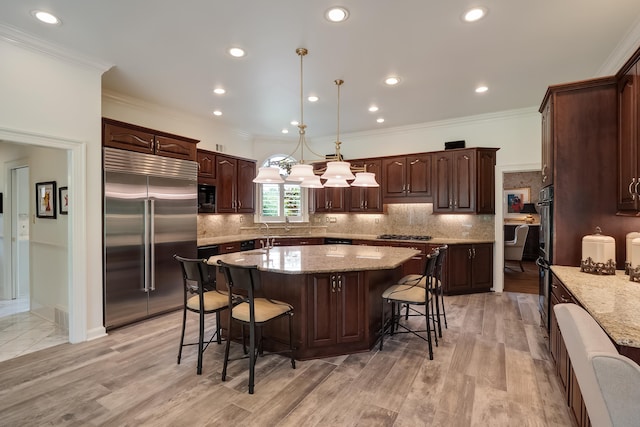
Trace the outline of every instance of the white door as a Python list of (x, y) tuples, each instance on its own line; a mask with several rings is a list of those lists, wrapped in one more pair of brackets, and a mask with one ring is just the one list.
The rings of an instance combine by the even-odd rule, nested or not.
[(29, 167), (18, 167), (11, 170), (11, 195), (12, 199), (11, 206), (11, 261), (12, 298), (19, 300), (25, 307), (25, 311), (29, 309), (29, 211)]

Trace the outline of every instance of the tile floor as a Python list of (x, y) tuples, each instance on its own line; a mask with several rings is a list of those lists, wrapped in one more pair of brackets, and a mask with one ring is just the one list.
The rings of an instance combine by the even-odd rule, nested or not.
[(0, 361), (11, 359), (20, 355), (26, 354), (63, 343), (68, 342), (68, 331), (60, 328), (53, 323), (29, 312), (28, 298), (13, 300), (0, 300)]

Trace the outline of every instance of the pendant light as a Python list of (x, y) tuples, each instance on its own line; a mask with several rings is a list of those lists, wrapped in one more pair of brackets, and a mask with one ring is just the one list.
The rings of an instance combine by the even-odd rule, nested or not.
[(273, 166), (268, 167), (260, 167), (258, 174), (253, 180), (254, 183), (264, 184), (271, 183), (283, 183), (284, 181), (280, 175), (280, 168)]
[[(339, 79), (333, 81), (336, 85), (338, 94), (337, 99), (337, 133), (335, 145), (336, 150), (335, 161), (331, 161), (326, 164), (326, 170), (320, 178), (328, 179), (324, 187), (346, 187), (350, 186), (363, 187), (378, 187), (379, 185), (375, 179), (375, 174), (366, 172), (366, 167), (362, 169), (365, 172), (357, 172), (355, 177), (351, 169), (358, 170), (362, 168), (352, 168), (349, 162), (342, 161), (342, 157), (340, 153), (340, 146), (342, 143), (340, 140), (340, 89), (344, 81)], [(350, 185), (346, 180), (354, 180)]]

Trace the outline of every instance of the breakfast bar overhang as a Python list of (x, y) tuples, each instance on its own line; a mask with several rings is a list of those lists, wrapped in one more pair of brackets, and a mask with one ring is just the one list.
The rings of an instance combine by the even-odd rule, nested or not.
[[(373, 246), (327, 245), (277, 247), (213, 256), (207, 262), (215, 266), (218, 260), (237, 266), (256, 266), (261, 273), (262, 293), (269, 298), (286, 302), (294, 307), (293, 336), (296, 359), (302, 360), (360, 352), (370, 350), (379, 338), (382, 316), (382, 294), (385, 289), (399, 280), (402, 274), (402, 265), (413, 257), (419, 255), (420, 251), (408, 248)], [(284, 320), (264, 327), (264, 335), (283, 343), (288, 341), (288, 323)], [(223, 274), (217, 269), (217, 289), (227, 289)], [(223, 314), (222, 321), (224, 328), (228, 321), (227, 316)]]

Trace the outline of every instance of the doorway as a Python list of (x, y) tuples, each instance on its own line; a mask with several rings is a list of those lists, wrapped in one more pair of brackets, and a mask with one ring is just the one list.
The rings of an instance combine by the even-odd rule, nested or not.
[[(539, 228), (539, 214), (536, 207), (539, 197), (539, 193), (542, 182), (541, 173), (538, 169), (534, 171), (512, 171), (503, 173), (503, 213), (504, 217), (503, 228), (503, 241), (514, 241), (516, 228), (524, 223), (528, 225), (527, 235), (524, 242), (517, 242), (523, 244), (522, 249), (521, 262), (512, 260), (504, 260), (503, 277), (504, 291), (537, 294), (539, 290), (538, 268), (535, 262), (538, 256)], [(537, 212), (528, 214), (520, 213), (519, 209), (511, 209), (515, 205), (511, 203), (514, 198), (521, 208), (526, 203), (528, 208), (532, 208)]]

